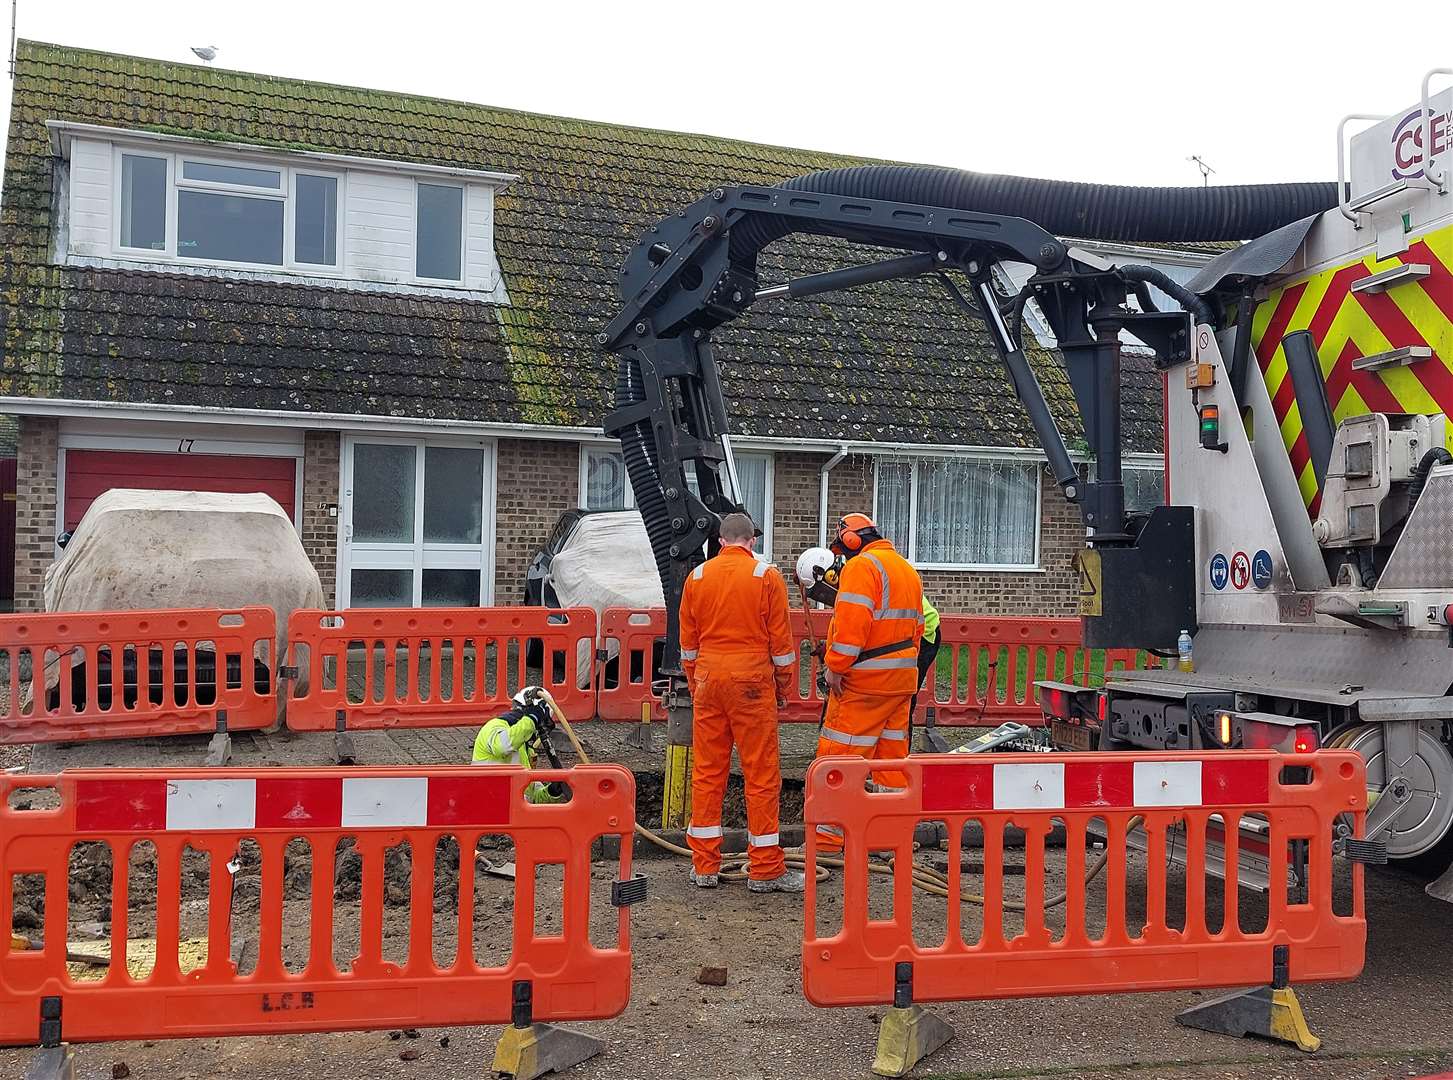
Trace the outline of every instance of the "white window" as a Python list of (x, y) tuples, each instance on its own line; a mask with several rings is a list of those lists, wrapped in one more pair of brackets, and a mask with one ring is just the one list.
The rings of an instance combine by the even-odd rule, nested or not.
[(1147, 511), (1165, 503), (1163, 464), (1134, 464), (1124, 463), (1121, 468), (1126, 510)]
[(875, 476), (875, 516), (881, 531), (917, 566), (965, 569), (1024, 569), (1037, 567), (1040, 511), (1039, 466), (1033, 462), (943, 456), (878, 459)]
[[(581, 507), (590, 510), (616, 510), (632, 508), (635, 503), (621, 452), (605, 446), (584, 445), (582, 449), (581, 482)], [(764, 531), (757, 546), (760, 552), (771, 554), (773, 491), (773, 460), (771, 454), (737, 452), (735, 458), (738, 476), (743, 490), (741, 500), (755, 523)], [(697, 493), (694, 471), (688, 467), (688, 488)]]
[(261, 268), (305, 268), (314, 272), (333, 272), (340, 264), (340, 176), (304, 168), (220, 159), (186, 153), (160, 155), (123, 149), (116, 151), (119, 159), (115, 242), (118, 253), (147, 252), (150, 257), (181, 262)]
[(621, 451), (599, 446), (583, 445), (582, 450), (581, 507), (588, 510), (620, 510), (634, 508), (635, 502)]
[(491, 447), (477, 443), (446, 444), (421, 440), (347, 439), (344, 468), (344, 521), (338, 590), (340, 607), (475, 606), (488, 603), (492, 593), (492, 470)]
[(57, 215), (56, 248), (70, 264), (113, 268), (117, 263), (243, 279), (345, 281), (362, 290), (448, 295), (463, 290), (492, 303), (507, 304), (508, 297), (493, 243), (496, 193), (518, 177), (488, 170), (199, 140), (177, 136), (53, 120), (46, 122), (53, 151), (61, 161), (56, 171), (57, 194), (65, 196), (67, 213)]
[(416, 214), (416, 276), (422, 279), (452, 282), (459, 282), (462, 276), (463, 244), (464, 190), (462, 186), (421, 182), (417, 183)]

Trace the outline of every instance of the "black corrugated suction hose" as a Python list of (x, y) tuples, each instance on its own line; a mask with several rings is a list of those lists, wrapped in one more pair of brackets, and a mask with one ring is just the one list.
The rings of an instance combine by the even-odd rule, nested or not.
[[(1335, 183), (1303, 183), (1201, 187), (1135, 187), (1037, 179), (922, 166), (875, 165), (815, 172), (778, 185), (785, 189), (950, 208), (1024, 218), (1061, 237), (1127, 243), (1232, 241), (1252, 238), (1338, 205)], [(649, 536), (664, 589), (669, 590), (672, 536), (666, 505), (660, 491), (654, 438), (648, 424), (641, 422), (620, 433), (625, 464)], [(751, 262), (762, 248), (801, 226), (771, 215), (756, 215), (733, 228), (730, 240), (733, 262)], [(1203, 301), (1149, 267), (1132, 267), (1135, 281), (1153, 283), (1204, 321), (1210, 321)], [(624, 353), (619, 363), (615, 402), (618, 408), (644, 400), (644, 389), (636, 363)]]
[[(1181, 187), (1141, 187), (1040, 179), (924, 166), (872, 165), (810, 173), (777, 185), (786, 189), (961, 209), (975, 212), (1025, 218), (1059, 237), (1129, 243), (1144, 242), (1184, 243), (1246, 240), (1338, 205), (1335, 182)], [(761, 216), (733, 229), (732, 257), (748, 257), (791, 230), (784, 219)]]
[[(660, 487), (654, 438), (646, 421), (639, 421), (620, 432), (624, 462), (638, 508), (646, 527), (664, 592), (668, 595), (672, 562), (670, 554), (672, 535), (667, 508)], [(638, 363), (624, 352), (619, 359), (615, 398), (615, 408), (621, 408), (644, 401), (646, 397)]]

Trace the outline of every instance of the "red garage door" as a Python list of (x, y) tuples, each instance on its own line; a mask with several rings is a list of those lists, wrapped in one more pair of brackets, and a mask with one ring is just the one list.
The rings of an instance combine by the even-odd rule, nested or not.
[(65, 530), (74, 529), (94, 499), (114, 487), (168, 490), (192, 490), (229, 493), (264, 493), (276, 500), (291, 520), (295, 509), (295, 458), (87, 450), (66, 450), (65, 487)]

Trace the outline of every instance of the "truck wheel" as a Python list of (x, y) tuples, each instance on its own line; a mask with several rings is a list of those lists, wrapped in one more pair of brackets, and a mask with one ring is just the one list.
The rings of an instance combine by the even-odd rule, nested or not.
[[(1414, 792), (1409, 804), (1385, 836), (1389, 858), (1409, 859), (1429, 853), (1448, 835), (1453, 824), (1453, 756), (1446, 745), (1420, 728), (1416, 755), (1410, 769)], [(1326, 744), (1328, 748), (1357, 750), (1366, 760), (1368, 792), (1381, 795), (1387, 781), (1383, 727), (1379, 724), (1365, 724), (1333, 735)]]

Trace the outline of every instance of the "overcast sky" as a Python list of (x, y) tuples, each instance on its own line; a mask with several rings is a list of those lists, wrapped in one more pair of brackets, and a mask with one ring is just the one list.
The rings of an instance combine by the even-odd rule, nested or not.
[[(1063, 3), (1047, 0), (992, 3), (843, 2), (611, 3), (495, 2), (256, 0), (243, 4), (201, 0), (18, 0), (21, 37), (163, 58), (192, 61), (189, 45), (218, 45), (217, 66), (473, 101), (527, 110), (994, 172), (1142, 184), (1198, 183), (1194, 153), (1214, 166), (1214, 184), (1333, 178), (1336, 123), (1348, 112), (1391, 112), (1413, 104), (1426, 69), (1453, 65), (1453, 0), (1408, 0), (1387, 4), (1269, 0), (1196, 5), (1174, 2)], [(1371, 16), (1380, 10), (1390, 18), (1379, 28)]]

